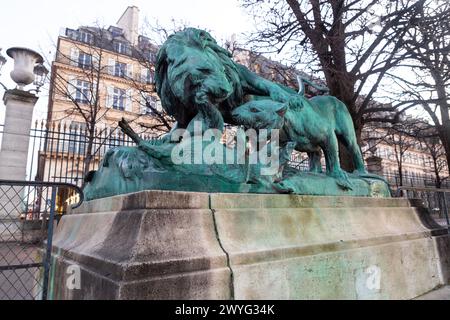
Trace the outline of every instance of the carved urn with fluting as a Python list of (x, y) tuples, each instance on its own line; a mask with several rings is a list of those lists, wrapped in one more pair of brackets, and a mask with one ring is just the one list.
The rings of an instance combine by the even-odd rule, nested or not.
[(14, 68), (10, 75), (14, 82), (17, 83), (19, 89), (23, 90), (24, 87), (30, 84), (35, 80), (35, 76), (34, 69), (37, 64), (43, 63), (43, 59), (40, 54), (32, 50), (27, 48), (18, 47), (14, 47), (7, 50), (7, 55), (14, 59)]

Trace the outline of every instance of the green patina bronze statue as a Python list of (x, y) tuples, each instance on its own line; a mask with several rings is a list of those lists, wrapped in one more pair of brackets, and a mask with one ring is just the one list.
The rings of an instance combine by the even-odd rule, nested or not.
[[(140, 139), (124, 120), (120, 122), (121, 129), (136, 142), (137, 147), (121, 147), (109, 150), (101, 164), (99, 170), (88, 175), (85, 190), (86, 200), (151, 189), (212, 192), (287, 193), (321, 195), (390, 196), (389, 186), (379, 177), (367, 174), (360, 149), (357, 144), (353, 124), (346, 107), (342, 102), (332, 96), (319, 96), (307, 100), (303, 95), (303, 85), (300, 83), (300, 92), (265, 79), (253, 73), (243, 66), (233, 61), (230, 53), (219, 46), (209, 33), (200, 29), (189, 28), (171, 35), (158, 52), (156, 67), (156, 88), (164, 110), (178, 121), (171, 132), (161, 140), (147, 141)], [(246, 138), (252, 140), (251, 136), (237, 135), (237, 147), (231, 148), (222, 144), (220, 140), (226, 123), (251, 129), (268, 130), (266, 143), (259, 138), (252, 143), (258, 146), (249, 151)], [(309, 153), (310, 172), (302, 172), (288, 166), (288, 161), (293, 150)], [(352, 155), (356, 170), (353, 174), (344, 172), (339, 165), (338, 141), (342, 142)], [(321, 151), (325, 152), (326, 174), (322, 173)], [(326, 88), (316, 87), (325, 92)]]
[[(318, 96), (307, 100), (296, 97), (287, 103), (280, 103), (268, 100), (259, 100), (251, 101), (233, 110), (233, 117), (236, 122), (248, 127), (256, 129), (281, 129), (280, 147), (289, 148), (286, 155), (290, 156), (292, 149), (308, 153), (310, 168), (310, 172), (322, 173), (321, 157), (323, 150), (326, 163), (326, 174), (335, 178), (338, 185), (345, 189), (353, 189), (347, 173), (340, 167), (338, 140), (346, 147), (351, 155), (356, 169), (355, 173), (362, 177), (380, 179), (374, 175), (369, 175), (366, 171), (363, 158), (356, 137), (351, 117), (345, 105), (335, 97), (329, 96)], [(293, 143), (288, 145), (289, 141)]]
[(164, 109), (177, 120), (176, 128), (186, 128), (195, 120), (203, 121), (205, 128), (216, 128), (222, 131), (224, 121), (230, 124), (235, 124), (231, 112), (238, 106), (242, 105), (250, 95), (266, 97), (279, 102), (287, 102), (295, 92), (294, 90), (269, 81), (251, 72), (245, 67), (233, 61), (230, 53), (226, 50), (217, 45), (216, 41), (205, 31), (192, 28), (188, 28), (169, 37), (159, 51), (156, 64), (156, 88)]

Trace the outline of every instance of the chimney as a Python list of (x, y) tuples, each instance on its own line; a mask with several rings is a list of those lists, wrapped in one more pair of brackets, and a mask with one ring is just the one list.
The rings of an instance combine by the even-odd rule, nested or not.
[(122, 15), (118, 21), (116, 25), (124, 31), (124, 35), (127, 40), (133, 45), (138, 45), (139, 30), (138, 32), (139, 24), (139, 8), (135, 6), (129, 6)]

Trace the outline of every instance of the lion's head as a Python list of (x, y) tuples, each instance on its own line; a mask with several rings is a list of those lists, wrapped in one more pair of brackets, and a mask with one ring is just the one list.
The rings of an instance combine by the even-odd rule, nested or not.
[(178, 121), (179, 127), (186, 127), (190, 121), (198, 113), (199, 99), (207, 99), (219, 109), (226, 119), (232, 119), (229, 115), (231, 110), (242, 101), (243, 95), (238, 72), (229, 52), (218, 45), (208, 32), (193, 28), (188, 28), (170, 36), (158, 52), (156, 67), (156, 90), (161, 99), (163, 108)]

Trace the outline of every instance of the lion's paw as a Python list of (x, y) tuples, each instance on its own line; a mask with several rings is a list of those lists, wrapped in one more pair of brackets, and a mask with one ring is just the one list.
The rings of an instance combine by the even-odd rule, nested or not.
[(345, 190), (353, 190), (353, 185), (349, 179), (349, 178), (346, 172), (341, 170), (337, 172), (336, 172), (331, 175), (335, 179), (338, 186)]
[(285, 194), (290, 194), (294, 193), (294, 189), (285, 185), (283, 182), (278, 182), (280, 183), (275, 183), (274, 182), (273, 187), (278, 193)]

